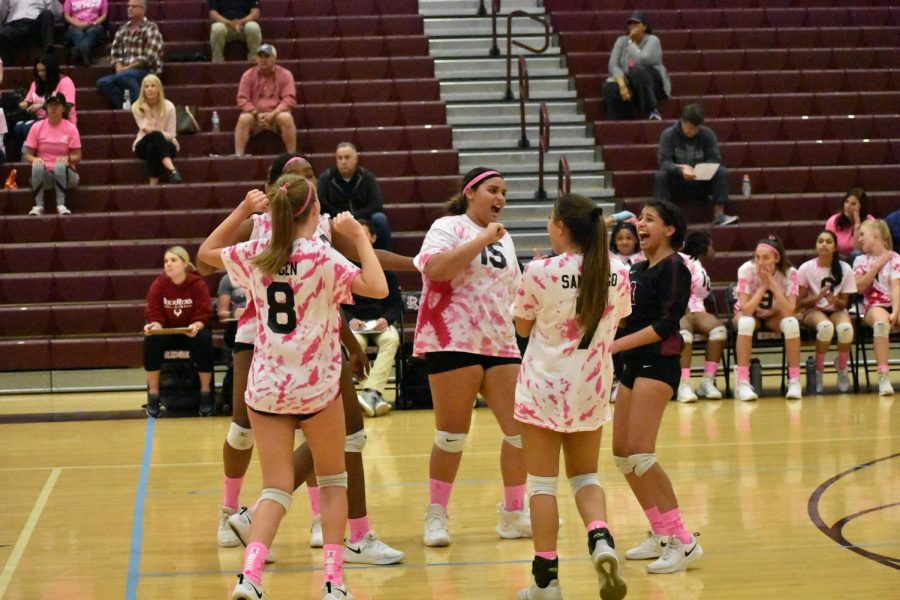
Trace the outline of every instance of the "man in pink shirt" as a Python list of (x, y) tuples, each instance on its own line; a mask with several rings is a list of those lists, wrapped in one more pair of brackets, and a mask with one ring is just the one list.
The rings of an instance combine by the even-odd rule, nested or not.
[(64, 95), (58, 92), (48, 97), (45, 105), (48, 115), (46, 119), (40, 121), (32, 127), (25, 142), (26, 150), (24, 159), (32, 165), (31, 182), (36, 204), (28, 214), (38, 216), (44, 214), (44, 203), (43, 196), (45, 187), (55, 186), (57, 210), (59, 215), (69, 215), (70, 211), (65, 204), (65, 192), (78, 186), (79, 178), (76, 167), (81, 158), (81, 140), (76, 126), (62, 116), (68, 104)]
[(281, 136), (286, 152), (292, 153), (296, 152), (296, 127), (290, 111), (296, 104), (296, 88), (294, 79), (290, 71), (277, 65), (277, 51), (271, 44), (266, 43), (259, 47), (256, 58), (257, 66), (249, 69), (242, 75), (237, 96), (237, 104), (242, 112), (238, 119), (235, 131), (235, 154), (243, 157), (250, 136), (263, 131), (271, 131)]

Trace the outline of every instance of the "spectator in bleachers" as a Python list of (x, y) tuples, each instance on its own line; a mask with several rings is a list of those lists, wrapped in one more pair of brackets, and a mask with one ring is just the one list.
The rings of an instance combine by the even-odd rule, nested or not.
[(45, 54), (37, 60), (33, 68), (34, 78), (23, 100), (19, 106), (28, 117), (14, 125), (12, 143), (16, 149), (20, 148), (24, 143), (32, 126), (38, 121), (47, 118), (47, 112), (44, 106), (46, 98), (55, 93), (62, 93), (66, 98), (69, 108), (63, 116), (77, 126), (77, 119), (75, 107), (76, 99), (76, 88), (72, 79), (65, 75), (61, 74), (59, 63), (52, 54)]
[(63, 11), (63, 15), (68, 27), (65, 34), (65, 41), (71, 45), (71, 63), (87, 66), (91, 64), (91, 55), (93, 48), (103, 43), (106, 39), (106, 22), (108, 14), (108, 0), (65, 0)]
[(838, 252), (843, 259), (851, 263), (860, 254), (859, 235), (862, 222), (875, 219), (868, 211), (868, 200), (866, 192), (861, 188), (851, 188), (845, 195), (840, 212), (834, 214), (826, 221), (825, 229), (834, 233), (837, 238), (837, 244)]
[(217, 293), (216, 311), (218, 319), (226, 324), (224, 333), (225, 345), (229, 348), (233, 348), (235, 344), (235, 338), (237, 330), (237, 321), (245, 311), (248, 299), (246, 291), (242, 288), (233, 284), (227, 272), (220, 281)]
[(884, 219), (888, 226), (890, 231), (894, 248), (900, 248), (900, 208), (891, 213)]
[(13, 65), (14, 52), (25, 47), (39, 44), (42, 49), (51, 50), (53, 45), (54, 22), (56, 18), (61, 15), (62, 10), (57, 0), (0, 0), (0, 49), (0, 58), (6, 65)]
[(31, 182), (35, 205), (28, 214), (38, 216), (44, 214), (44, 192), (47, 187), (55, 187), (58, 215), (67, 215), (71, 212), (66, 206), (66, 192), (75, 188), (80, 181), (76, 166), (81, 159), (81, 140), (76, 126), (63, 116), (68, 107), (67, 99), (62, 93), (58, 92), (47, 98), (44, 108), (47, 112), (47, 118), (38, 122), (30, 131), (26, 140), (24, 160), (32, 165)]
[[(397, 329), (393, 324), (399, 322), (402, 317), (402, 303), (400, 287), (396, 276), (387, 270), (385, 274), (388, 287), (388, 296), (382, 299), (373, 299), (353, 294), (354, 304), (343, 307), (349, 326), (364, 351), (373, 341), (378, 348), (377, 356), (367, 376), (359, 384), (364, 390), (358, 397), (359, 403), (364, 413), (370, 417), (382, 416), (391, 410), (393, 404), (386, 399), (384, 393), (400, 342), (400, 337)], [(375, 244), (377, 237), (368, 221), (360, 220), (366, 231), (370, 243)], [(368, 321), (374, 321), (374, 326), (367, 326)]]
[(227, 42), (239, 40), (246, 44), (248, 60), (253, 61), (261, 44), (262, 34), (258, 22), (260, 15), (259, 0), (207, 0), (209, 11), (209, 16), (212, 22), (210, 37), (210, 42), (213, 62), (224, 62), (224, 47)]
[(355, 146), (349, 142), (341, 142), (337, 147), (335, 155), (336, 166), (328, 169), (320, 175), (317, 189), (324, 211), (334, 216), (344, 211), (350, 211), (356, 219), (364, 219), (368, 221), (376, 237), (375, 248), (389, 250), (391, 246), (391, 231), (387, 217), (384, 212), (381, 189), (374, 174), (370, 171), (359, 165), (359, 155)]
[(129, 93), (131, 103), (136, 100), (140, 92), (140, 84), (145, 76), (152, 73), (158, 75), (162, 72), (163, 39), (157, 25), (146, 18), (146, 0), (127, 0), (127, 14), (129, 20), (118, 29), (114, 38), (111, 49), (110, 60), (115, 72), (100, 78), (96, 84), (97, 89), (110, 103), (114, 109), (123, 108), (126, 89)]
[[(725, 208), (729, 201), (728, 178), (728, 171), (723, 164), (717, 138), (714, 132), (704, 125), (704, 112), (699, 104), (690, 104), (684, 107), (680, 120), (662, 132), (660, 136), (658, 151), (659, 170), (655, 173), (654, 188), (656, 199), (670, 201), (674, 196), (697, 197), (705, 199), (711, 195), (714, 205), (714, 216), (713, 225), (729, 225), (738, 221), (738, 217), (725, 214)], [(701, 163), (716, 163), (720, 166), (710, 180), (703, 181), (697, 180), (694, 167)]]
[(290, 71), (276, 64), (277, 60), (277, 51), (271, 43), (261, 44), (256, 54), (257, 65), (247, 70), (241, 77), (237, 97), (237, 104), (242, 112), (238, 119), (235, 131), (235, 154), (243, 157), (250, 136), (265, 131), (271, 131), (281, 136), (287, 153), (296, 153), (296, 126), (290, 110), (296, 105), (296, 87), (294, 78)]
[(652, 29), (644, 13), (636, 10), (627, 20), (627, 35), (620, 36), (615, 43), (608, 62), (609, 76), (602, 86), (602, 92), (608, 120), (627, 120), (631, 118), (634, 106), (651, 120), (660, 120), (661, 116), (658, 109), (658, 102), (669, 97), (671, 93), (671, 83), (662, 61), (662, 48), (659, 38), (652, 34)]
[[(161, 368), (166, 349), (189, 349), (192, 361), (196, 364), (200, 376), (201, 392), (200, 411), (202, 416), (211, 414), (213, 407), (212, 391), (213, 359), (212, 338), (209, 328), (211, 309), (210, 294), (206, 282), (197, 274), (186, 250), (180, 246), (173, 246), (164, 253), (164, 272), (156, 278), (149, 288), (145, 313), (146, 324), (143, 329), (145, 335), (143, 356), (148, 388), (147, 414), (156, 418), (160, 413), (159, 385)], [(188, 329), (184, 334), (152, 335), (151, 330), (181, 328)]]
[(182, 179), (173, 162), (179, 148), (176, 136), (176, 110), (174, 104), (164, 97), (163, 85), (156, 75), (147, 75), (142, 81), (140, 94), (131, 109), (138, 128), (138, 132), (133, 147), (136, 156), (146, 162), (150, 185), (158, 185), (161, 174), (166, 171), (170, 183), (180, 183)]
[(627, 221), (623, 221), (616, 224), (613, 228), (610, 237), (609, 247), (611, 256), (617, 259), (630, 268), (633, 264), (647, 259), (640, 250), (637, 233), (637, 229), (633, 223)]

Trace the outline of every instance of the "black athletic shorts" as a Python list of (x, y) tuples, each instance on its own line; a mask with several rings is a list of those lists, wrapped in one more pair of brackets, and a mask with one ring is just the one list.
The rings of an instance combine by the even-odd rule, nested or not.
[(620, 384), (633, 390), (635, 379), (644, 378), (660, 381), (670, 386), (674, 393), (679, 386), (681, 375), (680, 356), (664, 356), (654, 355), (642, 356), (638, 355), (625, 361), (621, 373), (619, 374)]
[(233, 349), (234, 354), (241, 352), (248, 351), (253, 351), (255, 345), (241, 342), (235, 342)]
[(491, 368), (498, 366), (510, 364), (521, 365), (521, 358), (509, 357), (496, 357), (471, 353), (451, 351), (426, 352), (425, 359), (428, 374), (437, 374), (471, 366), (479, 365), (486, 371)]
[(285, 415), (273, 413), (262, 411), (257, 410), (247, 405), (247, 409), (261, 415), (272, 416), (292, 416), (298, 421), (304, 421), (316, 416), (322, 411), (314, 412), (316, 413), (303, 414)]

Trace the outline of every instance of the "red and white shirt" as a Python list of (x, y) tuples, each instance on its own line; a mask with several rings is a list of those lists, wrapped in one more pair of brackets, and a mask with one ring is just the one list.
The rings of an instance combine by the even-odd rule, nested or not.
[[(501, 240), (483, 249), (464, 270), (447, 282), (434, 282), (423, 274), (423, 288), (417, 320), (414, 347), (414, 354), (419, 357), (429, 352), (452, 351), (471, 353), (497, 357), (521, 357), (516, 343), (512, 312), (512, 305), (521, 280), (521, 276), (512, 239), (508, 233)], [(478, 237), (485, 230), (465, 215), (442, 217), (433, 223), (414, 262), (417, 269), (423, 271), (429, 259), (438, 254), (452, 250)]]
[[(755, 261), (751, 260), (746, 262), (739, 268), (736, 294), (753, 294), (762, 284), (758, 274)], [(785, 275), (776, 269), (774, 276), (775, 281), (781, 288), (786, 297), (799, 297), (799, 276), (797, 271), (794, 267), (790, 267)], [(764, 319), (775, 314), (774, 305), (774, 294), (769, 290), (761, 300), (753, 316)], [(734, 308), (735, 313), (740, 312), (741, 306), (739, 295)]]
[[(807, 295), (814, 297), (818, 295), (823, 288), (828, 287), (834, 296), (841, 294), (856, 294), (857, 288), (854, 275), (850, 266), (845, 261), (840, 261), (842, 276), (841, 283), (836, 286), (833, 273), (830, 266), (821, 266), (817, 257), (803, 263), (798, 271), (800, 286), (808, 288)], [(817, 309), (829, 314), (836, 311), (835, 305), (823, 296), (809, 310)], [(839, 260), (836, 254), (833, 260)]]
[(338, 395), (341, 363), (340, 329), (342, 320), (339, 304), (352, 304), (351, 283), (361, 270), (321, 240), (297, 239), (286, 265), (271, 278), (252, 265), (252, 259), (268, 246), (271, 240), (254, 240), (223, 249), (222, 258), (232, 282), (248, 290), (257, 315), (257, 333), (245, 399), (248, 406), (260, 411), (279, 414), (312, 414), (320, 411)]
[(576, 309), (578, 289), (581, 279), (583, 254), (563, 254), (551, 258), (533, 261), (526, 266), (521, 287), (517, 292), (514, 313), (516, 317), (535, 321), (519, 373), (515, 397), (515, 418), (522, 422), (561, 432), (594, 431), (610, 420), (609, 398), (613, 379), (613, 363), (610, 351), (619, 321), (631, 313), (631, 287), (627, 268), (617, 260), (611, 261), (607, 307), (592, 337), (586, 339), (578, 324)]
[[(871, 306), (890, 307), (892, 303), (891, 294), (891, 284), (893, 280), (900, 279), (900, 255), (896, 252), (890, 251), (891, 258), (882, 268), (872, 283), (863, 294), (864, 310), (868, 311)], [(878, 257), (866, 254), (857, 257), (854, 262), (853, 271), (856, 275), (864, 275), (870, 271)]]
[(691, 273), (691, 292), (688, 304), (688, 313), (702, 312), (706, 312), (705, 301), (709, 294), (711, 289), (711, 284), (707, 272), (699, 260), (693, 258), (683, 253), (679, 253)]

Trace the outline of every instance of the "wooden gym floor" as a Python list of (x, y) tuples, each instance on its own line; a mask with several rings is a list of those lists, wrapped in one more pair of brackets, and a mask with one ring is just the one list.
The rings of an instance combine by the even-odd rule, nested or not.
[[(770, 397), (746, 405), (729, 400), (669, 405), (657, 451), (676, 487), (687, 525), (700, 533), (706, 556), (685, 574), (647, 575), (642, 562), (622, 561), (631, 599), (732, 599), (764, 597), (898, 599), (900, 560), (900, 418), (896, 399), (863, 394), (822, 396), (792, 402)], [(0, 528), (0, 599), (227, 599), (242, 561), (242, 548), (217, 549), (215, 542), (216, 518), (221, 495), (221, 450), (228, 418), (133, 419), (9, 423), (11, 414), (41, 410), (50, 413), (70, 412), (86, 405), (135, 412), (144, 396), (132, 393), (85, 398), (75, 395), (0, 397), (0, 459), (3, 516)], [(450, 505), (452, 547), (426, 550), (421, 544), (422, 516), (427, 497), (427, 463), (433, 432), (432, 413), (425, 411), (396, 412), (367, 422), (369, 441), (365, 450), (370, 518), (381, 539), (408, 553), (403, 565), (383, 567), (347, 566), (346, 576), (356, 600), (423, 599), (459, 600), (510, 599), (530, 581), (531, 540), (497, 540), (495, 506), (502, 496), (498, 467), (499, 431), (487, 409), (478, 409)], [(275, 543), (278, 562), (267, 569), (264, 582), (272, 599), (319, 598), (321, 551), (308, 548), (309, 511), (305, 493), (301, 489)], [(562, 589), (567, 599), (597, 598), (597, 581), (587, 556), (585, 537), (564, 479), (558, 488), (563, 523), (559, 545)], [(643, 539), (648, 526), (609, 454), (611, 430), (606, 430), (599, 472), (607, 493), (610, 522), (620, 553)], [(241, 502), (252, 502), (259, 490), (260, 472), (254, 461), (246, 480)]]

